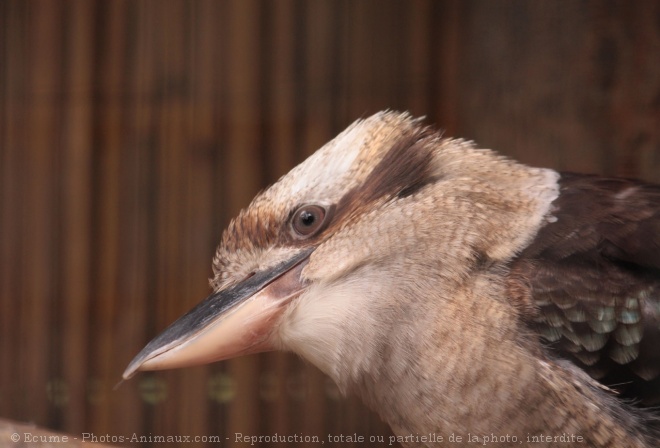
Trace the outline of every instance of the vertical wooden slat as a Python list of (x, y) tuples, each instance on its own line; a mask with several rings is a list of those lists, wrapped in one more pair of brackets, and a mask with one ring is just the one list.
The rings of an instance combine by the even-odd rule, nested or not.
[(109, 427), (116, 417), (112, 404), (116, 399), (111, 390), (118, 378), (114, 355), (116, 348), (116, 322), (125, 317), (118, 314), (124, 311), (117, 308), (117, 304), (120, 288), (118, 284), (121, 259), (119, 247), (122, 212), (120, 201), (121, 173), (121, 157), (125, 129), (123, 118), (124, 98), (122, 89), (125, 77), (126, 17), (127, 2), (121, 1), (101, 2), (97, 16), (102, 17), (101, 40), (97, 49), (99, 56), (95, 74), (100, 91), (101, 106), (95, 126), (96, 151), (94, 163), (95, 201), (93, 222), (95, 235), (94, 292), (90, 313), (90, 323), (95, 330), (93, 342), (89, 347), (90, 372), (98, 381), (102, 395), (101, 404), (90, 409), (88, 426), (98, 432)]
[(433, 102), (429, 95), (429, 85), (432, 81), (429, 74), (432, 61), (430, 56), (432, 48), (439, 45), (429, 38), (434, 28), (440, 26), (432, 24), (432, 0), (419, 0), (415, 2), (415, 7), (405, 8), (404, 14), (408, 35), (403, 37), (406, 41), (405, 54), (406, 58), (399, 63), (404, 64), (404, 92), (406, 107), (414, 116), (429, 115)]
[(589, 13), (594, 18), (590, 35), (595, 36), (592, 42), (593, 59), (591, 76), (601, 91), (605, 103), (603, 120), (610, 124), (597, 129), (602, 145), (611, 149), (608, 153), (603, 152), (601, 162), (605, 173), (628, 177), (642, 177), (656, 181), (660, 180), (660, 156), (657, 142), (660, 138), (660, 109), (657, 105), (657, 99), (660, 94), (660, 61), (647, 55), (659, 53), (658, 25), (654, 18), (660, 14), (660, 5), (657, 1), (642, 9), (633, 4), (618, 2), (603, 4), (591, 1)]
[(349, 10), (347, 16), (348, 24), (347, 28), (348, 68), (347, 82), (348, 86), (348, 103), (347, 112), (349, 119), (353, 119), (367, 116), (371, 110), (373, 100), (373, 87), (369, 75), (374, 63), (374, 50), (371, 46), (372, 40), (372, 29), (366, 25), (371, 14), (368, 2), (349, 2), (347, 6)]
[[(407, 96), (404, 91), (412, 80), (405, 75), (407, 70), (406, 59), (410, 50), (406, 47), (409, 30), (409, 24), (405, 17), (411, 8), (402, 2), (380, 2), (375, 0), (367, 2), (367, 10), (370, 14), (365, 16), (362, 27), (369, 30), (368, 38), (365, 36), (369, 45), (367, 49), (373, 58), (368, 71), (368, 84), (372, 90), (371, 105), (367, 112), (369, 114), (386, 109), (402, 110)], [(370, 17), (373, 10), (378, 10), (379, 14), (374, 17)]]
[(324, 0), (323, 1), (311, 2), (306, 5), (304, 20), (305, 24), (303, 41), (305, 54), (304, 59), (306, 63), (302, 69), (304, 78), (306, 96), (303, 100), (306, 119), (304, 123), (299, 123), (299, 130), (303, 137), (302, 149), (307, 153), (311, 153), (323, 145), (331, 136), (331, 130), (333, 119), (333, 108), (335, 101), (333, 97), (332, 85), (333, 65), (337, 63), (333, 58), (333, 52), (334, 48), (332, 40), (336, 36), (335, 31), (337, 24), (332, 1)]
[[(10, 140), (10, 101), (9, 97), (10, 85), (10, 72), (5, 64), (0, 69), (0, 214), (0, 364), (6, 366), (12, 358), (13, 352), (10, 342), (11, 330), (10, 326), (12, 313), (11, 302), (5, 298), (12, 294), (9, 278), (8, 262), (11, 258), (13, 250), (11, 246), (9, 236), (15, 232), (14, 220), (9, 219), (9, 209), (12, 199), (16, 195), (10, 194), (12, 182), (9, 169), (12, 164), (12, 156), (15, 152), (9, 150)], [(10, 61), (9, 45), (11, 32), (11, 22), (9, 16), (9, 7), (7, 1), (0, 6), (0, 61)], [(11, 371), (6, 367), (0, 369), (0, 413), (7, 415), (12, 407), (13, 401), (8, 385), (11, 380)]]
[(336, 113), (334, 127), (334, 134), (339, 132), (350, 122), (356, 118), (351, 115), (350, 101), (351, 87), (349, 80), (351, 75), (350, 55), (352, 50), (351, 17), (351, 0), (345, 0), (336, 3), (337, 9), (337, 15), (340, 27), (333, 38), (336, 49), (337, 66), (335, 72), (335, 83), (334, 90), (337, 96), (336, 101)]
[(459, 106), (461, 99), (459, 95), (462, 76), (459, 65), (461, 60), (460, 31), (462, 25), (461, 4), (460, 0), (448, 0), (444, 2), (433, 2), (430, 13), (427, 19), (430, 30), (428, 37), (430, 44), (428, 56), (429, 62), (428, 66), (430, 82), (427, 94), (429, 98), (430, 120), (446, 131), (448, 136), (459, 136)]
[(1, 77), (0, 92), (2, 100), (2, 113), (0, 129), (0, 218), (0, 322), (0, 361), (0, 412), (4, 415), (15, 415), (21, 410), (24, 391), (28, 384), (21, 380), (20, 367), (17, 362), (19, 354), (23, 347), (21, 343), (17, 343), (17, 336), (21, 330), (18, 319), (20, 311), (19, 293), (22, 286), (21, 278), (22, 272), (21, 228), (22, 202), (21, 184), (23, 175), (21, 168), (26, 145), (24, 140), (26, 127), (25, 118), (27, 108), (22, 98), (26, 93), (25, 80), (23, 74), (27, 65), (24, 56), (27, 52), (25, 35), (21, 31), (25, 18), (25, 12), (14, 3), (5, 2), (2, 6), (1, 23), (2, 47), (1, 54), (5, 63), (0, 64)]
[(93, 104), (92, 87), (92, 65), (94, 10), (94, 3), (86, 0), (77, 0), (68, 4), (70, 28), (66, 29), (68, 46), (67, 50), (66, 103), (64, 124), (63, 191), (63, 276), (62, 296), (63, 300), (63, 378), (68, 386), (69, 396), (64, 425), (69, 432), (80, 433), (84, 432), (87, 400), (88, 372), (88, 342), (90, 338), (88, 316), (92, 257), (90, 228), (91, 222), (92, 192), (90, 188), (92, 177), (92, 161), (91, 157)]
[(268, 150), (272, 152), (271, 159), (273, 163), (271, 170), (273, 178), (277, 178), (287, 172), (294, 164), (295, 129), (297, 124), (295, 120), (295, 100), (297, 88), (293, 81), (296, 62), (293, 50), (297, 36), (292, 31), (294, 27), (294, 0), (284, 0), (269, 4), (272, 11), (270, 16), (272, 35), (267, 37), (269, 59), (270, 63), (267, 67), (266, 82), (268, 83), (267, 92), (270, 98), (269, 103), (270, 109), (268, 119), (270, 126)]
[[(154, 181), (156, 177), (152, 146), (155, 139), (153, 135), (153, 89), (156, 84), (153, 77), (153, 48), (143, 34), (152, 28), (142, 20), (145, 9), (145, 2), (127, 2), (111, 13), (122, 21), (125, 39), (116, 50), (118, 54), (108, 55), (105, 51), (101, 52), (103, 65), (119, 58), (124, 66), (116, 75), (121, 77), (113, 93), (114, 97), (106, 99), (103, 104), (120, 104), (124, 119), (119, 144), (123, 153), (119, 154), (121, 183), (116, 194), (122, 211), (117, 230), (119, 236), (118, 247), (117, 287), (115, 300), (120, 311), (115, 330), (116, 348), (124, 348), (117, 355), (113, 372), (117, 379), (126, 363), (136, 354), (155, 332), (153, 316), (159, 308), (155, 299), (154, 277), (156, 252), (154, 214)], [(115, 411), (122, 408), (123, 412), (114, 412), (108, 426), (123, 433), (140, 435), (153, 431), (148, 416), (154, 401), (158, 401), (159, 383), (153, 384), (149, 376), (140, 376), (122, 385), (118, 390), (107, 391)], [(107, 400), (102, 400), (100, 406), (107, 406)], [(105, 106), (102, 111), (103, 116), (107, 113)], [(102, 39), (109, 33), (104, 32)]]
[[(8, 301), (1, 298), (9, 296), (9, 285), (7, 279), (7, 266), (11, 250), (7, 237), (12, 230), (6, 207), (7, 202), (11, 201), (9, 191), (10, 185), (7, 168), (11, 160), (10, 152), (7, 148), (9, 141), (7, 137), (8, 125), (8, 97), (7, 87), (8, 69), (0, 66), (0, 361), (0, 365), (6, 365), (10, 362), (11, 351), (8, 343), (10, 339), (9, 318), (11, 312)], [(8, 50), (9, 22), (7, 17), (8, 11), (7, 3), (0, 3), (0, 61), (8, 61)], [(10, 381), (10, 376), (7, 368), (1, 368), (0, 373), (0, 414), (6, 414), (11, 405), (9, 390), (5, 385)]]
[(55, 95), (59, 90), (60, 58), (60, 38), (57, 25), (61, 3), (33, 2), (30, 18), (31, 41), (29, 48), (31, 69), (29, 79), (32, 103), (29, 114), (29, 129), (38, 129), (39, 132), (25, 132), (30, 149), (26, 154), (25, 188), (24, 206), (22, 213), (22, 248), (25, 254), (21, 271), (30, 275), (30, 281), (25, 283), (20, 300), (21, 304), (19, 340), (25, 345), (19, 353), (22, 380), (26, 382), (25, 415), (42, 424), (46, 424), (48, 407), (44, 405), (31, 409), (30, 403), (49, 403), (46, 391), (49, 378), (48, 354), (52, 349), (50, 336), (53, 323), (50, 319), (55, 292), (55, 281), (52, 263), (54, 247), (53, 235), (56, 227), (55, 184), (57, 161), (56, 154), (59, 142), (57, 106)]

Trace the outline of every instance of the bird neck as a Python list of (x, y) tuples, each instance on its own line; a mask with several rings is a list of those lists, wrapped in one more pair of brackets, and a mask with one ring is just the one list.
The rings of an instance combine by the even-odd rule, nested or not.
[[(494, 280), (482, 278), (467, 288), (442, 301), (442, 307), (417, 309), (410, 302), (405, 314), (412, 322), (402, 322), (400, 318), (378, 326), (382, 334), (370, 346), (371, 354), (362, 341), (344, 340), (344, 347), (338, 347), (342, 368), (328, 372), (344, 391), (354, 391), (389, 424), (404, 447), (436, 446), (441, 440), (454, 446), (481, 444), (508, 446), (515, 444), (549, 446), (575, 443), (603, 447), (647, 447), (638, 436), (637, 424), (613, 399), (585, 374), (570, 365), (548, 359), (541, 355), (541, 348), (528, 336), (523, 339), (516, 308), (496, 297), (503, 297), (493, 290)], [(361, 321), (362, 331), (369, 322)]]

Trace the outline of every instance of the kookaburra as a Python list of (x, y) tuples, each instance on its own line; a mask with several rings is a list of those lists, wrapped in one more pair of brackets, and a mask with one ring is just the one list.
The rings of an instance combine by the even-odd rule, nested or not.
[(242, 355), (273, 350), (293, 351), (323, 371), (346, 393), (356, 393), (386, 421), (407, 446), (437, 446), (438, 436), (462, 435), (461, 443), (473, 447), (467, 436), (496, 436), (489, 445), (509, 446), (514, 435), (521, 446), (566, 446), (571, 436), (580, 447), (660, 447), (657, 417), (652, 407), (660, 402), (660, 186), (629, 180), (562, 173), (525, 166), (466, 141), (447, 138), (404, 113), (384, 112), (358, 121), (253, 200), (227, 227), (213, 261), (212, 294), (150, 342), (126, 368), (124, 379), (141, 370), (168, 369), (223, 360)]

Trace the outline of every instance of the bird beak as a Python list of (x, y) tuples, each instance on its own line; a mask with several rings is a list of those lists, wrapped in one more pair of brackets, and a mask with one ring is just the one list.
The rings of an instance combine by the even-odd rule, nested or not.
[(301, 272), (314, 248), (307, 248), (289, 259), (269, 269), (257, 272), (239, 283), (212, 294), (172, 324), (145, 346), (131, 362), (123, 374), (123, 379), (128, 379), (140, 370), (159, 370), (204, 364), (231, 358), (241, 355), (270, 351), (274, 348), (269, 340), (276, 320), (288, 303), (306, 289), (301, 277)]

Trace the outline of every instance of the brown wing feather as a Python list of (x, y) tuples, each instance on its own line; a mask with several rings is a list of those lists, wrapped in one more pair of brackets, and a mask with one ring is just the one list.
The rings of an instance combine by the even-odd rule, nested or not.
[(512, 264), (510, 273), (511, 295), (526, 295), (521, 300), (531, 300), (536, 311), (529, 319), (530, 323), (549, 344), (551, 350), (573, 361), (597, 379), (645, 405), (660, 405), (660, 186), (622, 179), (611, 179), (565, 173), (560, 180), (560, 195), (554, 203), (553, 215), (558, 219), (543, 227), (536, 238)]

